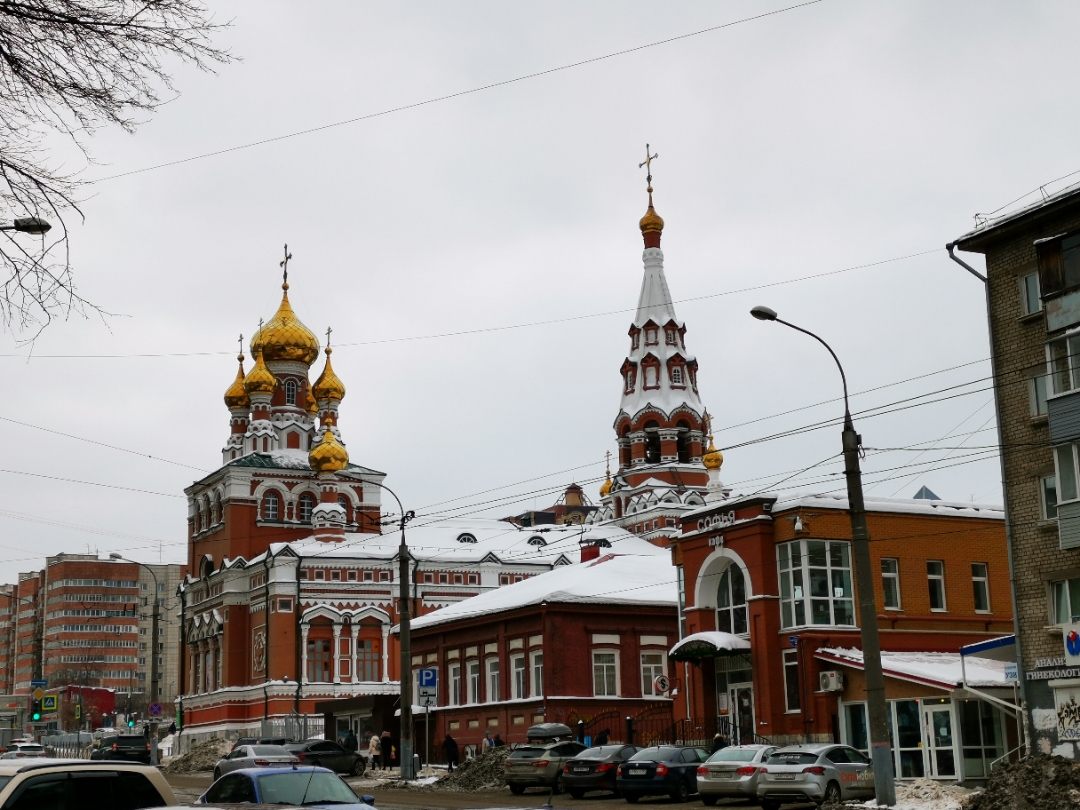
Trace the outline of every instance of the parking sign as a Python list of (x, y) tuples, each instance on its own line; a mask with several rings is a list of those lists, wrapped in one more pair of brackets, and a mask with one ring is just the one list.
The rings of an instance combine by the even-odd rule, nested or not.
[(438, 668), (427, 668), (417, 670), (417, 676), (418, 696), (421, 703), (429, 702), (433, 704), (437, 701), (438, 691)]

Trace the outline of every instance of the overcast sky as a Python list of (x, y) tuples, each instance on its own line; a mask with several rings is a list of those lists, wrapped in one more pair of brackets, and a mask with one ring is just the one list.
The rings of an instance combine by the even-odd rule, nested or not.
[[(738, 492), (754, 492), (840, 452), (838, 428), (736, 448), (749, 441), (837, 415), (840, 386), (828, 353), (803, 335), (749, 318), (749, 308), (762, 303), (829, 340), (844, 364), (853, 394), (953, 368), (854, 398), (856, 411), (975, 381), (953, 399), (856, 421), (868, 447), (975, 448), (867, 454), (867, 494), (909, 496), (924, 484), (946, 499), (1000, 503), (999, 463), (980, 449), (994, 443), (983, 286), (948, 259), (942, 246), (973, 226), (972, 217), (1078, 168), (1075, 44), (1080, 5), (1064, 2), (865, 2), (826, 0), (808, 7), (439, 103), (95, 185), (81, 224), (72, 218), (71, 250), (81, 293), (117, 317), (54, 323), (28, 352), (16, 333), (3, 335), (5, 397), (0, 416), (137, 452), (155, 460), (0, 420), (0, 582), (41, 566), (45, 553), (119, 550), (148, 561), (184, 559), (186, 484), (218, 466), (230, 418), (221, 397), (234, 376), (237, 335), (249, 336), (278, 306), (282, 245), (289, 243), (291, 296), (297, 314), (317, 335), (334, 326), (335, 368), (348, 389), (339, 421), (352, 461), (382, 470), (409, 509), (503, 516), (554, 500), (531, 491), (584, 480), (593, 497), (614, 437), (628, 327), (640, 286), (645, 142), (659, 152), (653, 176), (670, 288), (688, 327), (687, 345), (700, 361), (700, 390), (726, 450), (722, 478)], [(213, 2), (217, 18), (234, 22), (219, 42), (243, 60), (210, 74), (177, 67), (178, 97), (132, 135), (104, 130), (90, 144), (97, 163), (85, 176), (100, 178), (376, 112), (572, 63), (782, 8), (784, 2), (299, 3)], [(813, 493), (843, 487), (836, 459), (782, 484)], [(11, 471), (152, 491), (148, 494), (20, 475)], [(929, 251), (925, 255), (814, 279), (801, 278)], [(514, 495), (485, 513), (480, 501)]]

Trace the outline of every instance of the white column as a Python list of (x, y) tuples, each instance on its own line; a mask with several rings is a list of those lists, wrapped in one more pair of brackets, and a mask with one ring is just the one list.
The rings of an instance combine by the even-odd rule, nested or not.
[(301, 672), (298, 676), (302, 683), (308, 683), (307, 674), (307, 644), (309, 627), (307, 623), (301, 623)]
[(333, 662), (334, 670), (332, 683), (340, 683), (340, 665), (341, 659), (340, 650), (341, 624), (333, 624), (333, 642), (334, 646), (333, 655)]
[(389, 661), (388, 638), (390, 629), (389, 624), (384, 623), (381, 628), (382, 638), (382, 652), (383, 682), (390, 682), (388, 665)]
[(359, 623), (354, 621), (351, 626), (351, 680), (354, 684), (359, 682), (358, 671), (358, 634), (360, 627)]

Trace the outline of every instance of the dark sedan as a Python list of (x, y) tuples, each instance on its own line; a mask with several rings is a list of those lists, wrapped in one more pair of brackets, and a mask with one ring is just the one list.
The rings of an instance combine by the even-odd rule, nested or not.
[(335, 742), (322, 740), (309, 740), (304, 742), (289, 743), (284, 746), (288, 751), (298, 758), (301, 765), (310, 766), (324, 767), (339, 773), (349, 774), (355, 776), (361, 775), (365, 772), (367, 758), (356, 752), (349, 751), (342, 746)]
[(616, 774), (618, 766), (642, 749), (632, 745), (615, 744), (591, 748), (581, 752), (563, 766), (561, 783), (573, 798), (581, 799), (587, 791), (598, 790), (613, 791), (617, 796)]
[(617, 768), (617, 791), (630, 803), (635, 803), (644, 795), (669, 795), (674, 801), (685, 802), (692, 793), (697, 793), (697, 768), (709, 757), (705, 749), (670, 745), (661, 745), (640, 750)]

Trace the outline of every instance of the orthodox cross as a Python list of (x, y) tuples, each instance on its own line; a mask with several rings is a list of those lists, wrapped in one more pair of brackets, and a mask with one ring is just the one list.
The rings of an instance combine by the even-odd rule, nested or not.
[(651, 186), (651, 162), (658, 158), (658, 153), (650, 154), (651, 149), (648, 143), (646, 146), (646, 157), (645, 161), (639, 164), (639, 169), (643, 167), (647, 167), (647, 183)]
[(292, 257), (288, 250), (287, 244), (284, 245), (284, 259), (278, 264), (283, 270), (283, 284), (287, 285), (287, 266)]
[(610, 462), (611, 454), (610, 450), (606, 452), (606, 473), (609, 478), (610, 476)]
[(239, 352), (242, 358), (243, 354), (243, 341), (244, 339), (242, 333), (241, 333), (239, 337), (238, 344), (239, 342)]
[(706, 409), (703, 420), (706, 434), (711, 435), (712, 431), (711, 429), (712, 417)]
[(328, 327), (326, 333), (327, 342), (326, 344), (328, 349), (330, 347), (332, 328)]

